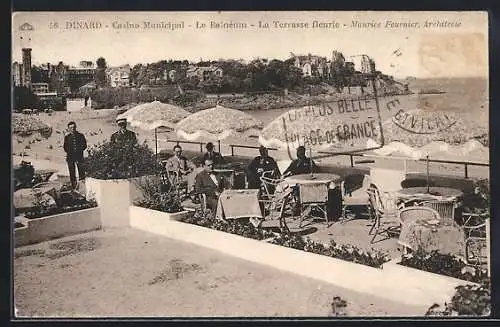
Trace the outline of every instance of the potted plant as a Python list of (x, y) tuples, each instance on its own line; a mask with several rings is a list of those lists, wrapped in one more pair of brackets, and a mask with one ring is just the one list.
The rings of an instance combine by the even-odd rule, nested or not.
[(133, 201), (142, 197), (142, 195), (137, 185), (140, 180), (146, 176), (156, 176), (157, 179), (161, 170), (161, 166), (158, 162), (154, 153), (145, 143), (141, 144), (115, 143), (108, 141), (96, 145), (88, 150), (89, 155), (85, 160), (85, 164), (87, 175), (85, 182), (86, 193), (93, 192), (96, 200), (101, 208), (101, 216), (103, 227), (108, 227), (129, 226), (128, 210)]

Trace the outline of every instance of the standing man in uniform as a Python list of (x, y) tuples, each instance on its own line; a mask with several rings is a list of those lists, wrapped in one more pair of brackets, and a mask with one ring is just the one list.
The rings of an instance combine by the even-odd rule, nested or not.
[(71, 186), (72, 184), (73, 189), (77, 189), (76, 171), (75, 164), (78, 170), (79, 180), (85, 180), (85, 173), (83, 165), (83, 151), (87, 148), (87, 144), (85, 136), (77, 131), (75, 122), (69, 122), (67, 126), (68, 126), (69, 133), (64, 137), (64, 143), (63, 147), (66, 153), (66, 159), (70, 176)]
[(124, 118), (120, 119), (117, 119), (117, 123), (119, 127), (119, 130), (111, 135), (111, 142), (114, 143), (128, 144), (131, 145), (136, 144), (137, 142), (136, 134), (134, 132), (127, 129), (127, 120)]

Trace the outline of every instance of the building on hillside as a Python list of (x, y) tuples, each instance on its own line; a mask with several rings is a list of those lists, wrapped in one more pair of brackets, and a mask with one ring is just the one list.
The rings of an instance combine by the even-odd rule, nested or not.
[(21, 86), (21, 85), (22, 77), (21, 79), (22, 64), (18, 63), (19, 62), (14, 62), (12, 65), (12, 71), (13, 85), (16, 86)]
[(131, 67), (128, 65), (123, 65), (125, 66), (107, 68), (106, 70), (106, 74), (111, 87), (126, 87), (131, 85), (130, 81)]
[(49, 82), (49, 90), (53, 90), (59, 94), (64, 94), (76, 92), (81, 86), (94, 80), (95, 69), (94, 64), (90, 61), (81, 61), (78, 67), (72, 66), (65, 64), (61, 61), (57, 64), (46, 63), (41, 65), (41, 80)]
[(68, 67), (67, 72), (67, 84), (70, 88), (71, 92), (75, 92), (80, 87), (94, 80), (95, 70), (91, 61), (89, 66), (88, 61), (81, 61), (80, 66), (74, 67)]
[(192, 65), (190, 66), (189, 66), (186, 72), (186, 77), (189, 78), (195, 77), (196, 78), (200, 81), (204, 81), (209, 80), (216, 77), (221, 77), (223, 76), (223, 72), (222, 68), (216, 66), (200, 67)]
[(49, 91), (49, 83), (39, 82), (41, 83), (32, 83), (32, 89), (33, 93), (37, 94), (41, 94), (48, 93)]
[(301, 69), (304, 77), (308, 76), (327, 77), (329, 73), (328, 64), (327, 58), (310, 54), (306, 55), (296, 55), (292, 53), (291, 55), (294, 60), (294, 67)]
[(173, 82), (175, 82), (177, 79), (178, 74), (176, 70), (174, 69), (170, 69), (172, 70), (166, 71), (164, 73), (164, 79)]

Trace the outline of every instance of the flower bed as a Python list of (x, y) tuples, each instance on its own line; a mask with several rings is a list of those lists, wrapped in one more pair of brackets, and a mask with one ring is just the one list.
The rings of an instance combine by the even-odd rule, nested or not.
[(369, 252), (362, 250), (355, 246), (347, 244), (340, 245), (331, 240), (328, 245), (303, 237), (299, 235), (282, 234), (272, 239), (271, 243), (280, 245), (317, 254), (328, 256), (339, 259), (355, 263), (366, 265), (371, 267), (378, 268), (390, 260), (388, 254), (378, 251)]
[(93, 208), (98, 206), (94, 200), (88, 201), (85, 200), (80, 203), (78, 203), (71, 205), (59, 207), (58, 206), (54, 207), (39, 208), (35, 208), (30, 210), (25, 213), (25, 217), (30, 219), (34, 219), (53, 215), (70, 212)]
[(468, 266), (466, 263), (452, 255), (439, 253), (438, 251), (432, 251), (430, 254), (422, 251), (416, 251), (412, 254), (403, 255), (400, 264), (401, 265), (421, 270), (455, 278), (476, 283), (481, 283), (489, 279), (487, 273), (486, 269), (482, 269), (479, 267)]
[(275, 236), (275, 234), (271, 232), (262, 230), (261, 228), (255, 228), (251, 223), (247, 222), (241, 222), (237, 220), (231, 220), (227, 221), (215, 218), (211, 213), (207, 214), (203, 214), (201, 211), (197, 210), (194, 215), (184, 218), (182, 222), (188, 223), (204, 227), (241, 236), (258, 240), (262, 240), (270, 238)]
[[(33, 207), (26, 211), (25, 218), (34, 219), (64, 213), (81, 210), (97, 207), (97, 202), (93, 199), (87, 199), (78, 193), (71, 191), (69, 192), (62, 192), (59, 198), (55, 199), (55, 204), (49, 202), (48, 199), (44, 198), (41, 193), (35, 193), (35, 199), (33, 202)], [(64, 191), (64, 186), (62, 190)]]
[(246, 237), (259, 240), (270, 239), (269, 243), (317, 254), (331, 257), (376, 268), (380, 268), (382, 265), (390, 260), (388, 254), (378, 251), (372, 252), (364, 251), (352, 245), (338, 245), (333, 240), (327, 245), (296, 234), (288, 233), (278, 234), (254, 227), (251, 223), (236, 220), (226, 221), (214, 218), (212, 213), (203, 214), (201, 211), (196, 211), (194, 215), (183, 219), (182, 221), (188, 223)]

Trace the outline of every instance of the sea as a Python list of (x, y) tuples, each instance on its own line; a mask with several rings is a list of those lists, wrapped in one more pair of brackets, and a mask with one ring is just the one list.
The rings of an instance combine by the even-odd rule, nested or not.
[[(415, 107), (406, 107), (407, 110), (419, 109), (431, 111), (440, 111), (451, 112), (462, 115), (466, 120), (471, 121), (475, 124), (484, 126), (487, 130), (489, 122), (489, 96), (488, 79), (484, 78), (430, 78), (426, 79), (414, 79), (407, 81), (410, 89), (414, 94), (403, 96), (397, 96), (399, 100), (406, 99)], [(257, 110), (246, 111), (251, 115), (260, 120), (266, 124), (292, 108), (281, 108), (279, 109)], [(437, 91), (444, 92), (437, 94), (418, 94), (422, 91)], [(382, 111), (382, 119), (387, 118)]]

